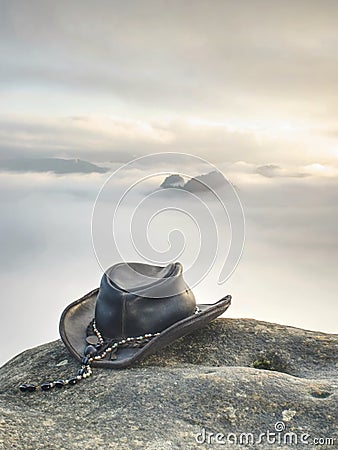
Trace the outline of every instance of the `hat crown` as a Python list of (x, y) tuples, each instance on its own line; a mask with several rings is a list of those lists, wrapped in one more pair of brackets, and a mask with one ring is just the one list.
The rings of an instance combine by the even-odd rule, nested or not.
[(119, 263), (107, 269), (102, 277), (95, 308), (95, 319), (97, 327), (103, 336), (112, 339), (117, 339), (142, 335), (148, 333), (154, 333), (162, 331), (177, 322), (193, 314), (196, 306), (195, 297), (183, 278), (183, 266), (177, 261), (164, 267), (140, 263)]

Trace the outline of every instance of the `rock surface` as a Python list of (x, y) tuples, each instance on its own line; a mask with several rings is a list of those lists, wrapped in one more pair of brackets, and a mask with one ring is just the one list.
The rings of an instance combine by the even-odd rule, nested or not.
[(338, 448), (338, 335), (332, 335), (247, 319), (218, 319), (199, 331), (180, 339), (157, 355), (152, 356), (130, 369), (114, 371), (93, 368), (93, 376), (77, 385), (50, 392), (21, 393), (16, 387), (23, 381), (38, 381), (70, 376), (79, 367), (59, 340), (24, 352), (11, 360), (0, 369), (0, 449), (10, 450), (15, 449), (142, 449), (251, 448), (269, 449), (274, 448)]

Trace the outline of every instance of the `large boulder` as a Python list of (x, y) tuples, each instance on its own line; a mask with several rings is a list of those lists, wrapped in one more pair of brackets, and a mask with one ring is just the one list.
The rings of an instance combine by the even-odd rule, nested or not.
[(0, 448), (5, 450), (18, 449), (145, 449), (242, 448), (298, 448), (335, 448), (338, 444), (338, 389), (338, 336), (248, 319), (218, 319), (202, 329), (177, 341), (159, 353), (148, 358), (129, 369), (121, 370), (93, 369), (93, 376), (77, 385), (47, 392), (21, 393), (17, 386), (23, 381), (38, 381), (66, 377), (77, 371), (78, 365), (59, 340), (25, 351), (0, 368)]

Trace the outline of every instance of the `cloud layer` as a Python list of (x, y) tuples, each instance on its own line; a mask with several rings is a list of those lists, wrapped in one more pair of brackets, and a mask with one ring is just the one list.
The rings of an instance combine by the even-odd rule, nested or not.
[[(222, 260), (218, 258), (210, 274), (193, 290), (199, 302), (212, 302), (226, 293), (233, 294), (233, 305), (227, 314), (234, 317), (243, 316), (332, 332), (336, 331), (336, 274), (338, 247), (336, 228), (338, 217), (337, 179), (333, 177), (266, 177), (255, 173), (250, 166), (250, 174), (223, 170), (225, 174), (236, 180), (236, 186), (243, 204), (246, 220), (246, 243), (242, 259), (233, 276), (223, 285), (217, 285)], [(3, 173), (0, 177), (0, 190), (7, 193), (1, 200), (0, 244), (2, 251), (0, 276), (3, 314), (10, 319), (4, 323), (1, 332), (4, 338), (12, 332), (12, 343), (1, 356), (3, 361), (23, 349), (57, 337), (58, 320), (63, 308), (70, 302), (98, 285), (101, 275), (91, 244), (90, 222), (93, 205), (98, 191), (107, 178), (107, 174), (70, 174), (57, 176), (50, 173)], [(179, 215), (167, 215), (153, 224), (149, 230), (151, 243), (161, 245), (167, 241), (167, 230), (182, 229), (187, 240), (187, 248), (196, 251), (198, 247), (195, 227)], [(136, 170), (132, 170), (122, 179), (116, 180), (112, 190), (115, 194), (110, 200), (110, 208), (135, 181), (135, 177), (142, 178), (143, 171), (141, 166)], [(160, 184), (157, 176), (155, 186), (150, 179), (147, 184), (133, 191), (131, 202), (123, 206), (126, 217), (130, 215), (128, 205), (140, 202)], [(146, 202), (141, 209), (142, 221), (151, 217), (154, 206), (152, 201), (149, 210)], [(175, 196), (181, 209), (188, 209), (189, 204), (178, 192)], [(157, 206), (164, 209), (170, 199), (164, 196)], [(172, 235), (173, 248), (182, 243), (178, 236)], [(188, 256), (184, 253), (179, 258), (186, 266)], [(213, 206), (205, 196), (203, 200), (213, 210)], [(210, 228), (209, 235), (202, 238), (211, 243)], [(161, 173), (162, 167), (154, 167), (155, 172)], [(13, 322), (20, 333), (13, 333)], [(207, 225), (201, 222), (201, 231)], [(128, 222), (124, 230), (128, 233)]]
[(267, 0), (255, 0), (248, 3), (191, 1), (167, 3), (147, 0), (137, 3), (101, 0), (99, 9), (90, 2), (73, 1), (71, 5), (63, 0), (52, 4), (37, 0), (28, 4), (15, 0), (2, 2), (2, 12), (0, 20), (0, 63), (1, 115), (0, 149), (5, 154), (40, 153), (52, 157), (80, 158), (91, 161), (128, 160), (133, 156), (158, 151), (184, 151), (205, 156), (214, 161), (241, 160), (259, 164), (314, 163), (337, 165), (337, 91), (338, 61), (336, 50), (336, 21), (338, 6), (334, 0), (308, 0), (271, 2)]

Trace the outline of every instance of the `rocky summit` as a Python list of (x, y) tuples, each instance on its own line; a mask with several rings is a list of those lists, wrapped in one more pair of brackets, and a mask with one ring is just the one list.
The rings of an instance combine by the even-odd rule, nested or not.
[(182, 338), (159, 353), (150, 357), (131, 368), (122, 370), (93, 369), (93, 376), (76, 385), (50, 391), (20, 392), (17, 388), (22, 381), (36, 382), (66, 377), (76, 372), (79, 366), (59, 340), (25, 351), (0, 368), (0, 448), (5, 450), (20, 449), (70, 449), (139, 449), (250, 448), (269, 449), (273, 448), (322, 449), (338, 448), (338, 336), (248, 319), (217, 319), (197, 332)]

